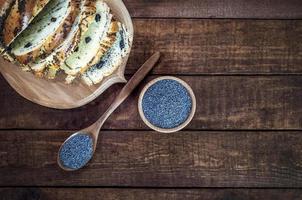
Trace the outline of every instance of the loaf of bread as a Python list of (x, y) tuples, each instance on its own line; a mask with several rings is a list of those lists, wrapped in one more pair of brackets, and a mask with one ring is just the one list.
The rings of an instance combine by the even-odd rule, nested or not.
[[(129, 39), (129, 35), (124, 25), (117, 20), (107, 4), (102, 0), (10, 0), (4, 1), (0, 0), (0, 29), (2, 26), (0, 37), (0, 52), (3, 57), (11, 62), (15, 62), (24, 70), (35, 74), (37, 78), (54, 79), (60, 74), (65, 76), (66, 83), (69, 84), (77, 79), (89, 85), (101, 83), (104, 77), (109, 76), (121, 65), (123, 59), (130, 52)], [(22, 9), (20, 4), (25, 7)]]

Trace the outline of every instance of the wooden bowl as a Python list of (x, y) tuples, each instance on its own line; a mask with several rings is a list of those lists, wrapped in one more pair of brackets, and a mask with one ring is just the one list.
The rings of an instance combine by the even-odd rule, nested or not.
[[(106, 77), (101, 83), (93, 86), (88, 86), (80, 81), (77, 81), (70, 85), (64, 84), (63, 78), (59, 78), (58, 80), (51, 80), (39, 79), (29, 72), (22, 71), (19, 66), (5, 61), (3, 58), (0, 58), (0, 71), (9, 84), (23, 97), (33, 102), (43, 106), (59, 109), (69, 109), (82, 106), (92, 101), (113, 84), (126, 81), (124, 77), (124, 73), (129, 54), (128, 54), (123, 61), (122, 65), (110, 76)], [(131, 36), (130, 37), (130, 48), (132, 47), (133, 35), (133, 26), (131, 18), (122, 0), (104, 0), (109, 6), (114, 14), (126, 27)]]
[[(147, 126), (156, 131), (163, 133), (171, 133), (179, 131), (187, 126), (192, 120), (196, 111), (196, 98), (192, 89), (187, 83), (180, 79), (172, 76), (164, 76), (155, 79), (150, 82), (145, 86), (140, 94), (138, 103), (138, 107), (139, 113), (141, 118)], [(145, 94), (148, 89), (157, 82), (161, 80), (166, 80), (166, 79), (170, 80), (174, 80), (178, 82), (186, 88), (192, 100), (192, 105), (191, 112), (186, 121), (177, 127), (169, 129), (166, 129), (155, 126), (148, 121), (144, 114), (142, 106), (142, 101)]]

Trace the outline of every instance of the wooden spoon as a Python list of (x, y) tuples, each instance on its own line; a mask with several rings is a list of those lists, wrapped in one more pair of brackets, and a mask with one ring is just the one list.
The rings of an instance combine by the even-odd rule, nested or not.
[[(100, 132), (101, 127), (108, 118), (115, 110), (131, 93), (144, 78), (148, 74), (158, 61), (160, 57), (160, 53), (158, 52), (157, 52), (148, 59), (133, 76), (129, 81), (124, 87), (111, 105), (103, 115), (93, 124), (87, 128), (83, 129), (82, 130), (75, 133), (65, 140), (66, 141), (62, 144), (58, 153), (57, 160), (58, 165), (64, 170), (69, 171), (74, 171), (79, 169), (85, 166), (93, 156), (94, 153), (96, 149), (98, 137)], [(65, 167), (61, 162), (60, 156), (60, 152), (65, 143), (79, 134), (83, 135), (87, 135), (91, 137), (93, 145), (93, 151), (90, 158), (89, 159), (85, 164), (80, 167), (76, 169)]]

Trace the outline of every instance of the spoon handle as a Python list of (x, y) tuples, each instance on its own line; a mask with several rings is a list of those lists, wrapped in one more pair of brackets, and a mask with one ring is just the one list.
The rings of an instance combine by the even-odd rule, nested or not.
[(157, 52), (151, 56), (139, 69), (132, 77), (124, 87), (111, 105), (107, 110), (100, 118), (96, 123), (97, 123), (98, 127), (97, 133), (99, 132), (101, 127), (106, 120), (114, 111), (119, 105), (123, 103), (123, 102), (131, 93), (152, 69), (158, 61), (160, 57), (160, 54), (161, 53)]

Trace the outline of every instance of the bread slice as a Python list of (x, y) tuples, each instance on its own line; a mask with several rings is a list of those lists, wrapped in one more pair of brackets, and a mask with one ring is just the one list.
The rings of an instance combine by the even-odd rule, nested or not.
[(48, 57), (44, 58), (40, 58), (34, 62), (29, 65), (35, 71), (41, 73), (45, 69), (43, 73), (47, 78), (51, 79), (55, 78), (56, 74), (60, 67), (68, 56), (75, 50), (76, 46), (79, 42), (82, 35), (85, 34), (88, 29), (88, 25), (94, 20), (94, 16), (96, 12), (96, 6), (95, 1), (89, 1), (82, 0), (80, 7), (81, 12), (80, 12), (72, 26), (71, 30), (66, 38), (59, 47), (53, 50), (53, 51)]
[(32, 22), (14, 41), (10, 46), (11, 52), (14, 56), (21, 56), (36, 50), (40, 48), (44, 43), (52, 37), (54, 33), (58, 30), (60, 26), (65, 20), (69, 15), (71, 11), (71, 5), (70, 0), (51, 0), (43, 10), (36, 16)]
[[(104, 54), (109, 50), (116, 40), (118, 31), (119, 31), (120, 23), (114, 19), (113, 19), (110, 25), (110, 27), (105, 38), (101, 41), (101, 44), (99, 49), (97, 53), (94, 57), (89, 63), (88, 65), (89, 67), (94, 65), (98, 63)], [(82, 68), (80, 73), (84, 73), (87, 69), (88, 68)]]
[(19, 34), (21, 32), (25, 29), (34, 18), (36, 16), (37, 16), (49, 1), (50, 0), (16, 0), (13, 5), (5, 21), (4, 20), (3, 33), (3, 41), (6, 46), (9, 46), (13, 41)]
[(96, 2), (96, 9), (95, 20), (88, 26), (88, 30), (86, 32), (82, 37), (74, 52), (69, 56), (67, 58), (61, 68), (65, 71), (66, 74), (74, 76), (78, 74), (82, 70), (87, 68), (96, 55), (101, 45), (101, 43), (106, 37), (109, 30), (112, 17), (110, 10), (106, 3), (100, 0)]
[[(105, 53), (109, 50), (116, 40), (117, 36), (117, 32), (119, 31), (119, 27), (120, 23), (117, 21), (113, 19), (110, 25), (108, 32), (106, 33), (106, 37), (101, 41), (100, 46), (100, 47), (94, 57), (87, 65), (87, 66), (81, 68), (79, 73), (83, 74), (89, 67), (94, 65), (98, 63)], [(78, 76), (76, 75), (68, 75), (66, 79), (66, 83), (70, 83)]]
[(108, 76), (110, 75), (121, 65), (124, 58), (129, 52), (130, 51), (130, 47), (129, 34), (126, 29), (125, 26), (120, 23), (119, 24), (119, 31), (117, 32), (117, 36), (115, 41), (111, 48), (110, 48), (100, 60), (99, 63), (91, 67), (82, 75), (82, 79), (87, 85), (91, 86), (91, 85), (100, 83), (103, 79), (103, 78)]
[[(50, 54), (66, 40), (70, 32), (72, 31), (73, 25), (76, 21), (76, 19), (81, 13), (81, 9), (80, 5), (83, 0), (72, 0), (70, 4), (70, 7), (71, 11), (66, 18), (55, 32), (47, 38), (47, 40), (38, 48), (32, 51), (20, 56), (16, 56), (16, 60), (23, 65), (27, 65), (30, 69), (31, 67), (30, 63), (32, 63), (38, 59), (43, 59), (47, 58)], [(53, 18), (53, 21), (57, 19)]]
[[(15, 0), (0, 0), (0, 30), (3, 30), (5, 20), (7, 17), (11, 8), (12, 7)], [(4, 44), (3, 37), (4, 36), (2, 31), (0, 31), (0, 54), (8, 47)]]

